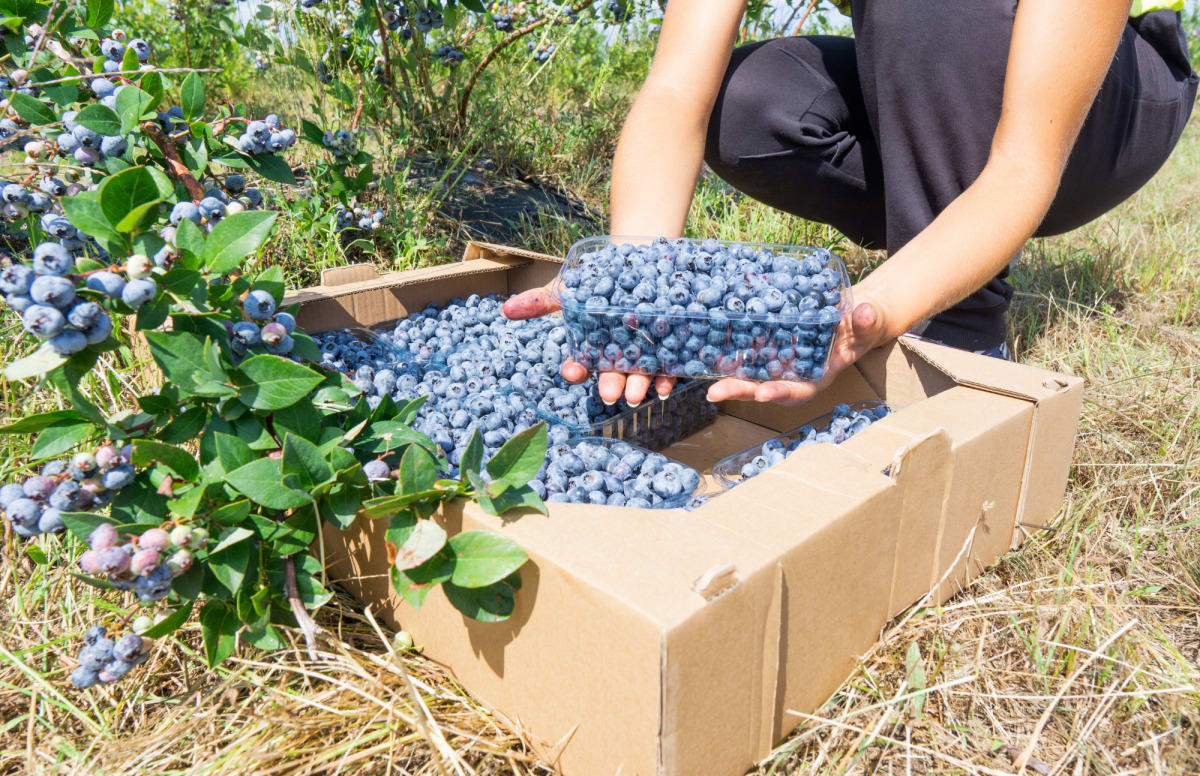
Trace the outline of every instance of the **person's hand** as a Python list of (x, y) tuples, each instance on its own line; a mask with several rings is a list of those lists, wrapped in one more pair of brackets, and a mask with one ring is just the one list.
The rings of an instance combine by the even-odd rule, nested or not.
[[(599, 395), (604, 402), (611, 405), (623, 396), (631, 406), (638, 406), (645, 398), (652, 384), (656, 393), (662, 399), (670, 394), (675, 382), (675, 378), (664, 376), (653, 377), (635, 374), (627, 375), (617, 372), (604, 372), (599, 375), (598, 386)], [(556, 301), (555, 280), (546, 286), (526, 291), (512, 297), (505, 302), (502, 308), (502, 315), (513, 320), (522, 320), (550, 314), (561, 309)], [(562, 377), (573, 384), (585, 381), (589, 375), (588, 368), (569, 358), (561, 368)]]
[(883, 306), (875, 303), (857, 288), (856, 295), (860, 299), (850, 314), (842, 319), (838, 335), (821, 380), (815, 383), (795, 381), (777, 381), (757, 382), (732, 378), (721, 379), (710, 386), (707, 396), (710, 401), (717, 402), (728, 400), (751, 400), (793, 405), (802, 403), (810, 399), (830, 384), (838, 374), (866, 353), (886, 341), (886, 328)]

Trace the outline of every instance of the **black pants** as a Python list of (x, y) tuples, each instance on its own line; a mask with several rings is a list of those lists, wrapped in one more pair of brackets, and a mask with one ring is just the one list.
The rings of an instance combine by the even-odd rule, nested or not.
[[(896, 252), (974, 181), (985, 165), (999, 117), (1016, 0), (853, 0), (853, 37), (816, 36), (776, 39), (735, 49), (710, 121), (705, 159), (718, 175), (752, 197), (800, 217), (832, 225), (855, 242)], [(1134, 193), (1161, 167), (1176, 143), (1191, 112), (1198, 80), (1190, 65), (1179, 13), (1159, 10), (1129, 21), (1110, 69), (1073, 150), (1055, 200), (1037, 235), (1061, 234), (1094, 219)], [(1012, 295), (1006, 270), (981, 289), (928, 323), (923, 336), (969, 350), (993, 349), (1005, 341), (1005, 313)]]

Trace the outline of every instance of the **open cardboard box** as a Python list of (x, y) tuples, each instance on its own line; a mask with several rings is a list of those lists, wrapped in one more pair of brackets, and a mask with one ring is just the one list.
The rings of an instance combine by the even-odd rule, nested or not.
[[(363, 518), (346, 533), (327, 527), (324, 538), (331, 578), (410, 634), (427, 655), (447, 667), (458, 681), (527, 734), (541, 755), (569, 774), (742, 774), (801, 720), (788, 711), (813, 712), (838, 688), (890, 618), (923, 597), (940, 603), (1026, 536), (1054, 520), (1065, 487), (1081, 402), (1082, 380), (906, 338), (867, 355), (818, 398), (800, 408), (727, 402), (715, 424), (663, 451), (703, 471), (722, 457), (814, 418), (841, 401), (883, 399), (902, 409), (839, 445), (813, 445), (692, 512), (553, 504), (549, 516), (491, 517), (471, 503), (450, 504), (437, 516), (449, 532), (481, 528), (505, 533), (529, 552), (514, 614), (507, 622), (486, 624), (467, 620), (437, 591), (415, 612), (389, 587), (383, 522)], [(475, 293), (516, 293), (552, 279), (560, 259), (511, 248), (473, 242), (460, 263), (380, 276), (368, 265), (326, 271), (322, 285), (291, 293), (287, 303), (301, 303), (298, 324), (308, 332), (384, 324), (432, 302)]]

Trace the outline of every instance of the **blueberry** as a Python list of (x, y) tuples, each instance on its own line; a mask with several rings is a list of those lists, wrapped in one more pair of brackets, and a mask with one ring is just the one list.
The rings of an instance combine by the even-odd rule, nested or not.
[(102, 476), (102, 480), (104, 487), (110, 490), (119, 490), (131, 483), (134, 478), (136, 473), (134, 469), (131, 465), (122, 463), (106, 471)]
[(198, 225), (202, 222), (202, 215), (198, 206), (191, 202), (186, 200), (178, 202), (174, 205), (169, 216), (170, 225), (177, 226), (184, 220), (189, 220)]
[(80, 330), (84, 336), (87, 344), (92, 345), (98, 344), (108, 339), (112, 332), (113, 328), (112, 318), (107, 313), (103, 313), (90, 325)]
[(87, 337), (83, 332), (73, 329), (65, 329), (58, 334), (48, 340), (49, 346), (57, 353), (61, 355), (71, 355), (85, 349), (89, 343)]
[(123, 57), (125, 50), (125, 46), (118, 41), (108, 38), (104, 38), (100, 44), (101, 53), (110, 60), (116, 62), (120, 62)]
[(123, 136), (115, 135), (113, 136), (105, 136), (101, 138), (99, 148), (100, 152), (105, 156), (112, 157), (122, 157), (129, 146), (126, 140)]
[(391, 469), (384, 461), (378, 460), (373, 460), (363, 464), (363, 472), (370, 480), (375, 481), (386, 480), (390, 478)]
[(137, 278), (127, 283), (121, 293), (121, 297), (124, 303), (134, 308), (140, 307), (153, 299), (157, 293), (157, 287), (154, 281), (148, 278)]
[(60, 333), (65, 325), (65, 320), (61, 312), (56, 308), (40, 304), (33, 304), (25, 310), (22, 316), (22, 322), (26, 330), (41, 339), (51, 339)]
[(108, 271), (101, 271), (89, 275), (85, 284), (87, 288), (97, 291), (111, 298), (119, 298), (122, 294), (126, 281), (121, 275)]
[(23, 296), (28, 294), (30, 287), (36, 276), (34, 270), (23, 264), (12, 264), (0, 271), (0, 290), (6, 294)]
[(275, 300), (268, 292), (261, 290), (252, 290), (247, 295), (242, 304), (243, 309), (248, 317), (254, 320), (269, 320), (275, 312)]
[(140, 62), (146, 62), (150, 56), (150, 45), (145, 41), (141, 39), (131, 39), (128, 44), (128, 48), (134, 51), (135, 54)]
[(57, 308), (65, 308), (75, 300), (75, 285), (64, 277), (53, 275), (40, 275), (35, 278), (30, 287), (29, 295), (36, 304), (49, 306)]

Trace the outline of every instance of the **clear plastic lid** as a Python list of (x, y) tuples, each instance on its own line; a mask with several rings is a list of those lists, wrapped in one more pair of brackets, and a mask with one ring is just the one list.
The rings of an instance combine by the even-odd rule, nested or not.
[(826, 249), (800, 246), (709, 240), (603, 236), (583, 239), (571, 246), (552, 292), (563, 309), (575, 360), (592, 370), (702, 378), (739, 377), (755, 380), (820, 380), (838, 335), (840, 322), (852, 305), (849, 279), (842, 260)]
[[(800, 447), (823, 442), (839, 444), (878, 420), (894, 412), (896, 408), (882, 401), (866, 401), (843, 405), (803, 425), (783, 433), (718, 461), (712, 468), (712, 474), (724, 489), (728, 489), (780, 462), (788, 455)], [(848, 418), (848, 424), (834, 423), (840, 418)]]

